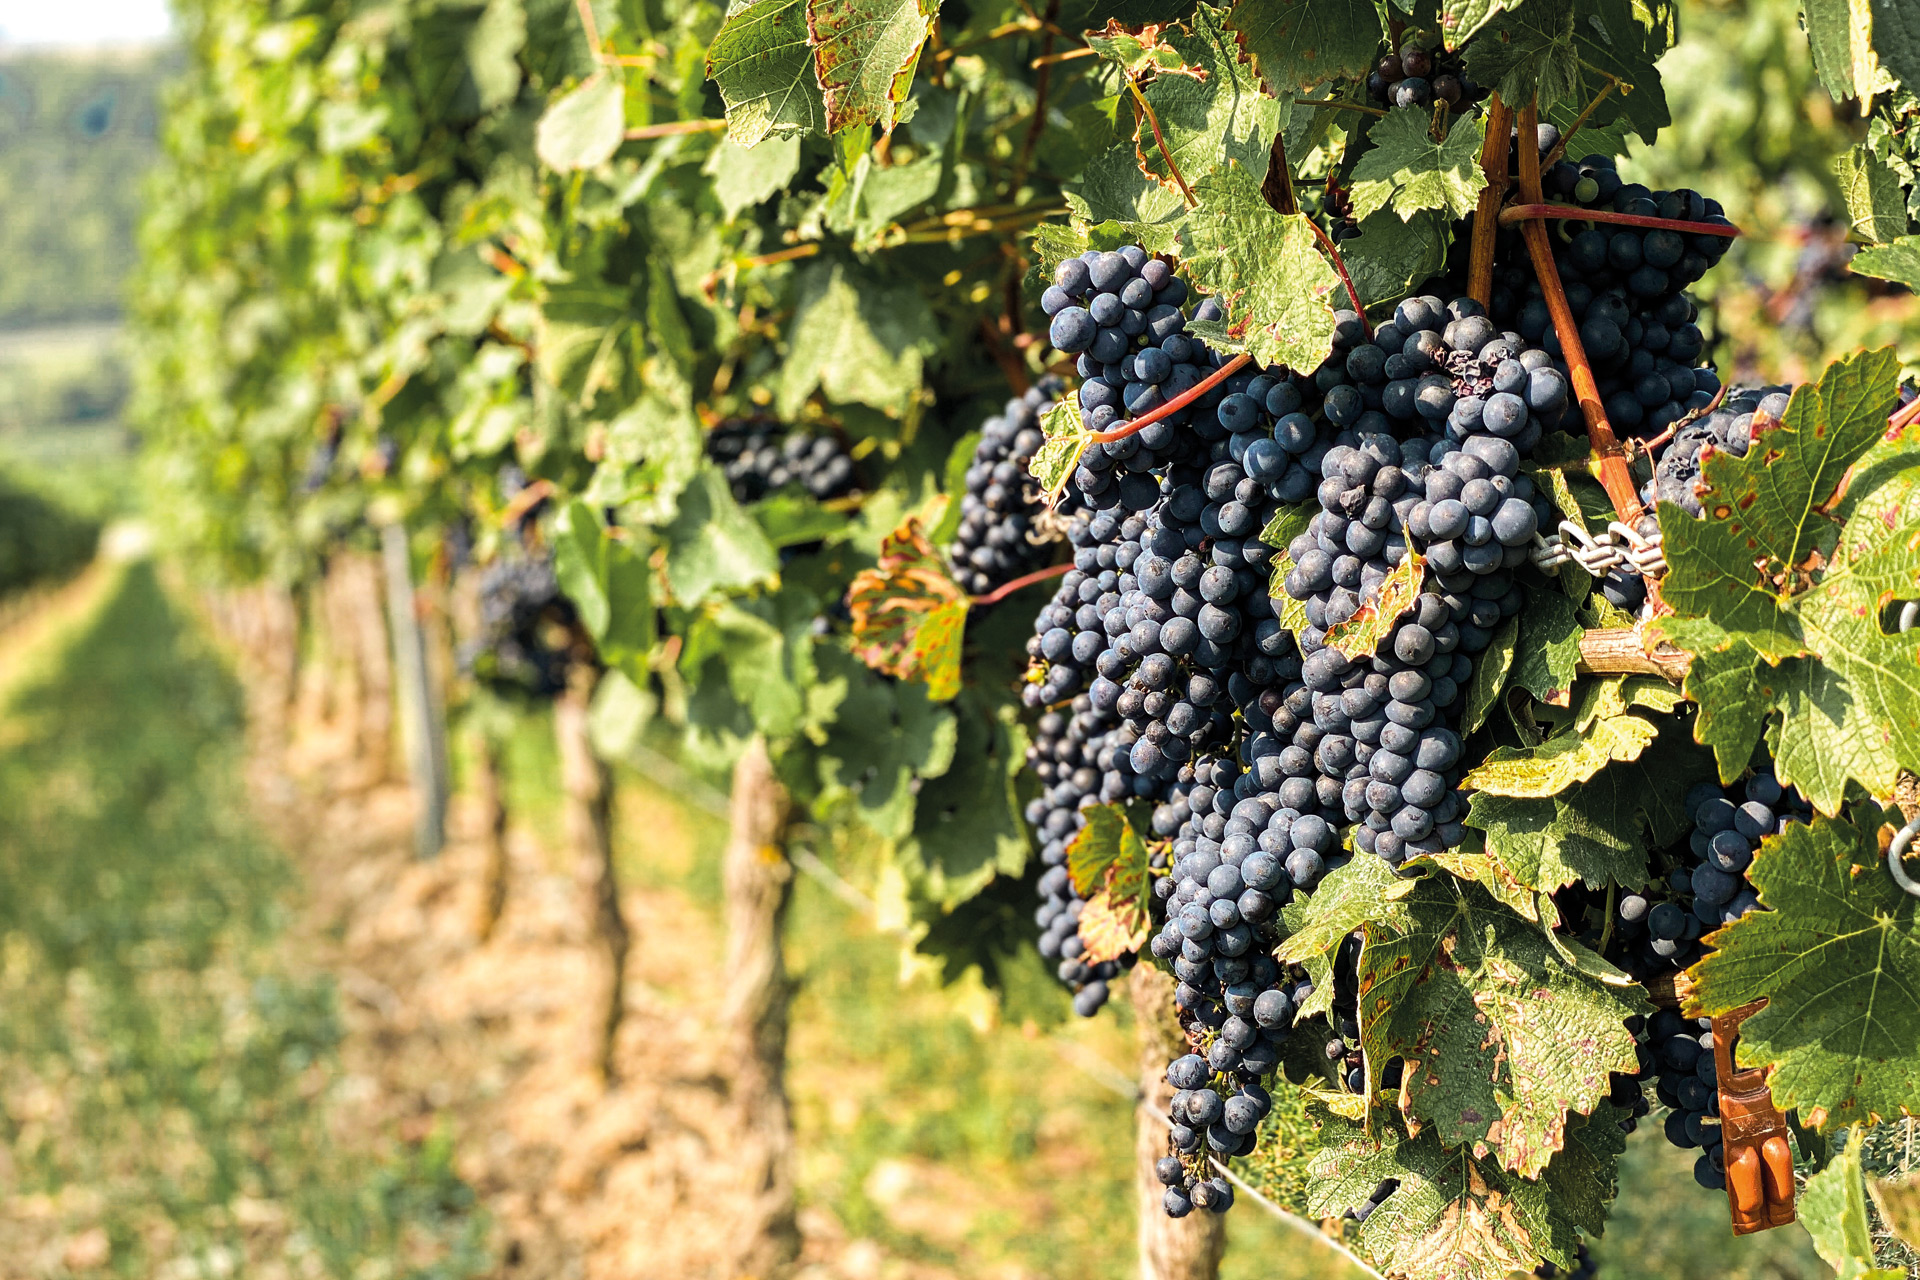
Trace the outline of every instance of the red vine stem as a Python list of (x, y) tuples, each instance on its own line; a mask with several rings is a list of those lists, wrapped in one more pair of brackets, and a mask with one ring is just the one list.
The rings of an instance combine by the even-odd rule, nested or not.
[[(1566, 359), (1576, 395), (1587, 423), (1600, 480), (1622, 522), (1632, 527), (1644, 512), (1623, 451), (1608, 422), (1593, 373), (1553, 257), (1544, 222), (1530, 217), (1520, 225)], [(1538, 101), (1532, 101), (1520, 112), (1518, 162), (1521, 196), (1531, 204), (1542, 204), (1540, 158), (1537, 147), (1529, 143), (1537, 134)]]
[(1090, 439), (1095, 442), (1106, 443), (1123, 439), (1193, 403), (1252, 361), (1250, 355), (1241, 352), (1196, 385), (1145, 414), (1113, 430), (1089, 432)]
[(1347, 291), (1354, 310), (1359, 316), (1364, 335), (1372, 338), (1372, 328), (1366, 316), (1364, 308), (1344, 261), (1330, 235), (1309, 216), (1307, 221), (1315, 233), (1323, 249), (1329, 257)]
[(1901, 430), (1920, 417), (1920, 396), (1895, 412), (1888, 420), (1889, 432)]
[(1558, 219), (1587, 221), (1733, 238), (1743, 234), (1742, 229), (1729, 223), (1722, 224), (1687, 221), (1546, 203), (1534, 203), (1510, 206), (1499, 213), (1499, 222), (1504, 225), (1535, 219)]
[(1026, 586), (1049, 579), (1062, 576), (1074, 567), (1070, 562), (1035, 571), (1014, 579), (985, 595), (970, 597), (970, 604), (976, 608), (994, 604)]

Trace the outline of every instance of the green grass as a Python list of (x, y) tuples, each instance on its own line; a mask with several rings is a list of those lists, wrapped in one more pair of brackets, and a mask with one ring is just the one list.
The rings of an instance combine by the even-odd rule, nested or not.
[(9, 1205), (0, 1232), (11, 1257), (83, 1228), (104, 1230), (111, 1270), (144, 1277), (180, 1260), (191, 1270), (283, 1264), (302, 1274), (452, 1277), (485, 1269), (485, 1224), (443, 1141), (373, 1152), (346, 1149), (327, 1126), (341, 1027), (330, 982), (286, 972), (273, 948), (294, 880), (282, 856), (249, 821), (242, 781), (243, 700), (235, 681), (169, 599), (148, 563), (111, 570), (95, 611), (34, 653), (0, 705), (0, 1101), (0, 1131), (12, 1160), (11, 1196), (46, 1196), (52, 1219)]

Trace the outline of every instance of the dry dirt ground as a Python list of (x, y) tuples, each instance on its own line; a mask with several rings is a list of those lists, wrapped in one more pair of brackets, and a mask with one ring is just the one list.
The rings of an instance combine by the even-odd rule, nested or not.
[[(496, 1257), (505, 1276), (668, 1279), (730, 1278), (739, 1176), (727, 1157), (736, 1136), (713, 1022), (719, 996), (718, 966), (685, 964), (686, 955), (722, 956), (724, 939), (674, 890), (627, 890), (622, 902), (633, 936), (616, 1084), (607, 1087), (594, 1069), (593, 1016), (606, 980), (604, 953), (590, 943), (583, 904), (559, 857), (517, 826), (509, 832), (510, 886), (503, 918), (487, 943), (477, 940), (483, 853), (480, 811), (471, 797), (455, 797), (445, 853), (429, 863), (413, 857), (410, 792), (392, 781), (368, 785), (344, 735), (304, 723), (286, 750), (263, 741), (254, 750), (250, 785), (261, 820), (295, 863), (306, 885), (287, 947), (297, 961), (334, 974), (347, 1027), (341, 1135), (393, 1135), (417, 1141), (443, 1124), (452, 1131), (458, 1173), (477, 1191), (493, 1220)], [(870, 1240), (849, 1240), (828, 1211), (803, 1211), (803, 1277), (947, 1276), (943, 1270), (888, 1257)]]

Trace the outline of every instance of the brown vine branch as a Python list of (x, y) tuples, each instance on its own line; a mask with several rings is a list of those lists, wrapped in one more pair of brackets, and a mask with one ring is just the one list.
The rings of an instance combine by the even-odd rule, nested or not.
[(1512, 110), (1505, 105), (1496, 91), (1491, 98), (1487, 116), (1487, 131), (1481, 154), (1481, 165), (1487, 184), (1480, 193), (1472, 225), (1469, 285), (1469, 294), (1484, 307), (1490, 305), (1494, 258), (1498, 228), (1497, 214), (1506, 192)]
[(1155, 141), (1166, 160), (1170, 172), (1181, 190), (1189, 208), (1197, 207), (1199, 203), (1180, 171), (1170, 149), (1165, 141), (1156, 114), (1141, 92), (1136, 80), (1129, 74), (1128, 86), (1151, 128)]
[(1036, 32), (1050, 29), (1037, 18), (1028, 17), (1003, 24), (979, 38), (943, 48), (935, 56), (935, 61), (942, 62), (950, 60), (962, 51), (987, 44), (1010, 35)]
[[(1607, 419), (1596, 381), (1555, 263), (1543, 221), (1529, 218), (1520, 225), (1562, 347), (1576, 395), (1586, 420), (1601, 482), (1621, 521), (1631, 527), (1645, 513), (1621, 446)], [(1537, 101), (1530, 101), (1520, 114), (1519, 181), (1522, 198), (1530, 204), (1543, 204), (1538, 148), (1527, 141), (1537, 136)]]
[[(1016, 198), (1026, 176), (1045, 121), (1047, 102), (1053, 64), (1044, 61), (1036, 67), (1035, 98), (1031, 120), (1013, 170), (1008, 188), (1008, 199)], [(1042, 42), (1042, 59), (1053, 52), (1055, 39), (1053, 25), (1058, 14), (1059, 0), (1050, 0), (1043, 24), (1047, 29)]]
[(1297, 105), (1307, 105), (1322, 108), (1349, 110), (1383, 118), (1388, 114), (1386, 110), (1361, 104), (1337, 100), (1321, 100), (1296, 97), (1293, 102)]
[(1690, 669), (1692, 654), (1664, 641), (1658, 642), (1650, 652), (1641, 633), (1632, 628), (1605, 628), (1585, 631), (1581, 637), (1578, 664), (1579, 671), (1592, 674), (1645, 674), (1658, 676), (1676, 684), (1683, 683)]
[(1363, 332), (1367, 337), (1372, 338), (1372, 327), (1367, 319), (1363, 305), (1344, 261), (1330, 235), (1312, 218), (1308, 216), (1307, 221), (1315, 233), (1323, 250), (1329, 257), (1338, 275), (1345, 287), (1354, 310), (1359, 317)]
[(1564, 157), (1573, 136), (1577, 134), (1598, 107), (1622, 83), (1616, 78), (1609, 77), (1607, 84), (1583, 109), (1542, 162), (1543, 168), (1550, 169)]
[(1731, 238), (1743, 235), (1742, 229), (1730, 223), (1710, 223), (1671, 219), (1548, 203), (1511, 205), (1500, 212), (1499, 221), (1503, 226), (1532, 219), (1563, 220), (1578, 220)]
[(1076, 48), (1034, 59), (1028, 66), (1032, 69), (1038, 69), (1042, 67), (1084, 57), (1095, 56), (1096, 50), (1088, 46)]
[(984, 595), (971, 597), (970, 604), (975, 607), (983, 607), (997, 603), (1020, 589), (1038, 582), (1062, 576), (1074, 567), (1070, 562), (1032, 572), (1017, 578)]
[(722, 131), (727, 127), (726, 119), (696, 119), (667, 122), (627, 130), (624, 135), (626, 141), (645, 140), (697, 133)]
[(1252, 361), (1250, 355), (1241, 352), (1193, 387), (1143, 415), (1113, 430), (1090, 432), (1090, 437), (1094, 442), (1105, 443), (1123, 439), (1193, 403)]

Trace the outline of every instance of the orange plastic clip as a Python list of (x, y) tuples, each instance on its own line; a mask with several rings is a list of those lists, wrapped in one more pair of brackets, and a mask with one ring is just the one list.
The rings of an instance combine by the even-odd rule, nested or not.
[(1765, 1005), (1763, 1000), (1712, 1018), (1726, 1182), (1734, 1234), (1742, 1236), (1795, 1221), (1795, 1184), (1785, 1121), (1774, 1105), (1762, 1069), (1736, 1069), (1732, 1052), (1742, 1021)]

